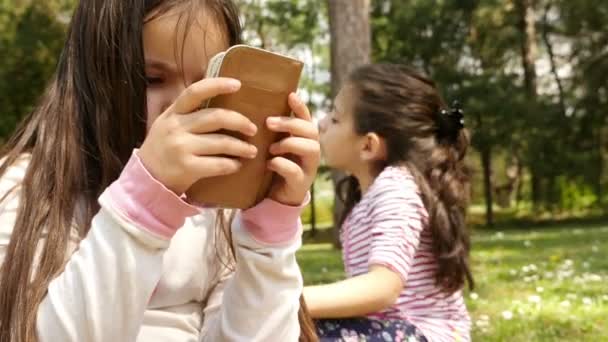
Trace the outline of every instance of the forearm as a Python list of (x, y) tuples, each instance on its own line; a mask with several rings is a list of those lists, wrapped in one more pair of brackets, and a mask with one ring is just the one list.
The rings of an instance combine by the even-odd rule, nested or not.
[(201, 341), (297, 341), (300, 331), (298, 320), (299, 299), (303, 285), (301, 273), (294, 254), (301, 244), (301, 225), (298, 218), (302, 207), (289, 207), (270, 201), (266, 202), (237, 216), (233, 223), (232, 229), (237, 262), (235, 272), (217, 291), (222, 291), (223, 304), (214, 308), (207, 308)]
[(398, 296), (402, 287), (401, 282), (397, 275), (391, 271), (382, 267), (373, 269), (368, 273), (331, 284), (305, 287), (304, 292), (304, 296), (310, 313), (313, 318), (342, 318), (363, 316), (372, 313), (385, 309), (394, 303)]

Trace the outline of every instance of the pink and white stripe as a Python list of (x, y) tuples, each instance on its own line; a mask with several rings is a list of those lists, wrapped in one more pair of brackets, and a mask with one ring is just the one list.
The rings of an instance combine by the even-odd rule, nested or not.
[(351, 277), (367, 273), (371, 265), (383, 265), (398, 273), (405, 285), (401, 294), (394, 305), (380, 312), (369, 315), (370, 318), (387, 319), (405, 319), (422, 331), (429, 341), (470, 341), (470, 319), (460, 290), (450, 295), (435, 284), (436, 260), (432, 252), (432, 238), (428, 225), (428, 215), (420, 196), (419, 190), (411, 174), (404, 167), (386, 167), (376, 179), (362, 199), (351, 211), (342, 228), (343, 257), (347, 274)]

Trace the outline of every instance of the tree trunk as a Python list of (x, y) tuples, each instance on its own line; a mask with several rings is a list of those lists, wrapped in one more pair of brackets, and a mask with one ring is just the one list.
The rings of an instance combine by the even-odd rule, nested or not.
[(491, 164), (491, 149), (488, 147), (484, 147), (481, 152), (481, 157), (483, 173), (484, 191), (486, 207), (486, 225), (490, 227), (494, 226), (493, 207), (492, 180), (491, 177), (492, 173)]
[[(316, 176), (311, 186), (310, 191), (311, 196), (310, 209), (310, 218), (311, 228), (310, 235), (315, 236), (317, 232), (316, 206), (316, 196), (315, 186)], [(314, 42), (311, 41), (309, 47), (311, 55), (311, 80), (315, 80), (316, 76), (315, 53)], [(311, 81), (308, 91), (308, 107), (312, 112), (314, 104), (312, 100), (312, 96), (314, 88)]]
[(533, 5), (533, 0), (517, 0), (520, 17), (520, 24), (519, 28), (522, 35), (521, 45), (522, 61), (524, 72), (524, 78), (526, 93), (530, 101), (535, 101), (537, 96), (537, 78), (535, 64), (537, 56), (536, 30), (535, 23), (535, 11)]
[[(537, 56), (536, 30), (535, 23), (535, 17), (534, 0), (516, 0), (516, 4), (519, 15), (519, 28), (521, 36), (521, 44), (522, 64), (524, 71), (524, 81), (526, 94), (528, 102), (532, 110), (530, 111), (531, 115), (536, 115), (535, 107), (537, 99), (537, 78), (535, 64)], [(538, 171), (533, 162), (530, 166), (531, 176), (531, 185), (533, 206), (537, 209), (542, 191), (540, 184), (541, 182)], [(529, 121), (536, 125), (537, 120), (534, 119)]]
[(601, 127), (599, 140), (600, 158), (598, 185), (600, 190), (598, 196), (598, 201), (603, 211), (606, 213), (608, 212), (608, 206), (604, 202), (604, 193), (603, 189), (605, 185), (605, 179), (606, 167), (608, 156), (608, 119), (604, 118), (604, 122)]
[(548, 53), (551, 66), (551, 71), (557, 85), (559, 93), (559, 101), (562, 114), (565, 118), (566, 114), (565, 93), (562, 81), (558, 75), (557, 66), (554, 50), (551, 42), (549, 36), (549, 31), (548, 14), (551, 8), (551, 4), (547, 4), (544, 11), (543, 20), (543, 24), (542, 37), (543, 41)]
[(597, 169), (598, 167), (595, 185), (596, 189), (596, 194), (598, 206), (603, 209), (604, 194), (603, 196), (603, 177), (605, 165), (604, 164), (604, 144), (605, 146), (604, 137), (605, 130), (602, 124), (597, 129), (597, 150), (598, 156), (597, 160), (598, 164)]
[[(352, 70), (359, 66), (370, 62), (371, 50), (371, 34), (369, 21), (370, 5), (370, 0), (329, 0), (329, 19), (331, 39), (331, 88), (332, 98), (334, 98)], [(344, 209), (343, 204), (336, 196), (333, 211), (334, 226), (333, 231), (333, 242), (336, 247), (340, 247), (338, 222)], [(341, 172), (332, 171), (332, 178), (335, 186), (344, 176)]]

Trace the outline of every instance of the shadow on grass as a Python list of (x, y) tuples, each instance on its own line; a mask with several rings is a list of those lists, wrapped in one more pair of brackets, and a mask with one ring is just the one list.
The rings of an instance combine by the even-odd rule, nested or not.
[(555, 218), (549, 219), (545, 218), (525, 217), (516, 217), (512, 215), (508, 215), (496, 220), (495, 226), (488, 226), (477, 217), (473, 218), (469, 221), (470, 226), (475, 230), (488, 231), (502, 230), (506, 231), (517, 230), (543, 229), (550, 228), (590, 228), (608, 225), (608, 215), (598, 215), (582, 217), (577, 217)]

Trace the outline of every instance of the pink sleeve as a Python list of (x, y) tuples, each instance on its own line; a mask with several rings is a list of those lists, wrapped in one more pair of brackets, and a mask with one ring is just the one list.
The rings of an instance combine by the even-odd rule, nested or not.
[(299, 206), (290, 206), (279, 203), (270, 199), (266, 199), (256, 206), (242, 212), (241, 217), (245, 229), (253, 236), (255, 240), (267, 245), (280, 245), (292, 241), (298, 234), (302, 227), (300, 216), (303, 209), (311, 199), (308, 193), (303, 203)]
[(184, 223), (186, 218), (198, 214), (200, 209), (189, 204), (151, 176), (141, 162), (137, 154), (137, 150), (134, 150), (133, 154), (118, 179), (100, 196), (100, 202), (110, 206), (124, 218), (128, 220), (141, 229), (166, 239), (170, 239)]
[(371, 213), (372, 217), (372, 239), (368, 264), (385, 266), (397, 273), (405, 284), (407, 280), (412, 261), (420, 243), (420, 235), (423, 229), (425, 213), (425, 209), (417, 192), (417, 188), (413, 180), (403, 183), (403, 179), (399, 179), (397, 183), (390, 179), (383, 179), (381, 184), (375, 186), (375, 198)]

